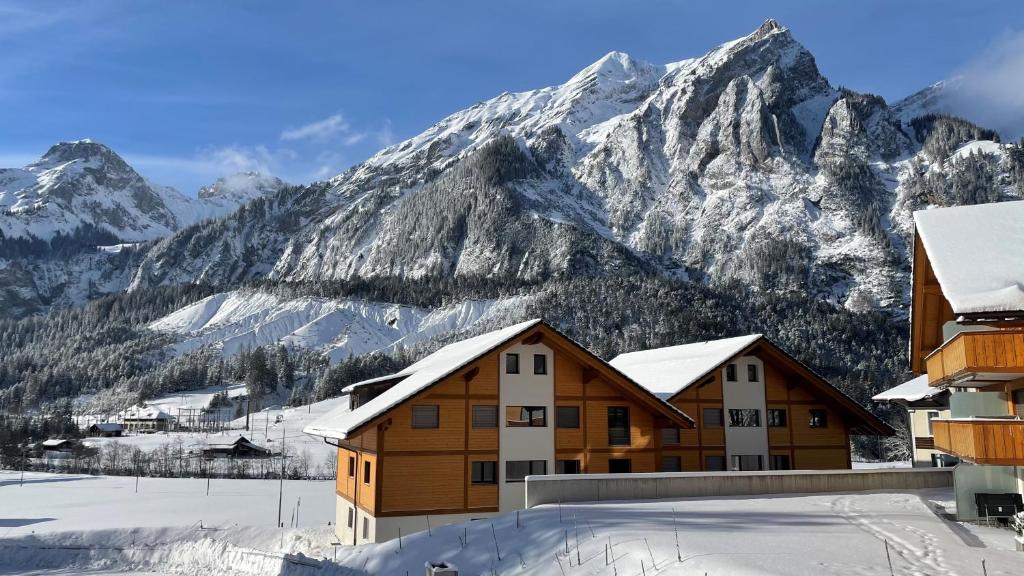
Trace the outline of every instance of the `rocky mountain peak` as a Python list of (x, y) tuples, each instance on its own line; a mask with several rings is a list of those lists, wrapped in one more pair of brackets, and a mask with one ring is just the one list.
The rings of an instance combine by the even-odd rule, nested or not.
[(40, 160), (31, 165), (47, 168), (74, 161), (96, 162), (105, 164), (112, 163), (119, 167), (128, 167), (123, 159), (107, 146), (89, 139), (83, 139), (75, 141), (61, 142), (50, 147)]

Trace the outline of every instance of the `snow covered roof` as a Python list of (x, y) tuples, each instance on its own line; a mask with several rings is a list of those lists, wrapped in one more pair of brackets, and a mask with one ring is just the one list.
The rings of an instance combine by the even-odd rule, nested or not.
[(407, 375), (400, 372), (398, 373), (392, 374), (368, 379), (351, 384), (343, 388), (341, 393), (350, 393), (354, 390), (361, 387), (403, 378)]
[(762, 337), (759, 333), (738, 337), (653, 349), (622, 354), (610, 361), (611, 365), (656, 395), (664, 399), (671, 397), (698, 381), (726, 361), (750, 346)]
[(101, 431), (106, 432), (114, 432), (123, 430), (123, 426), (118, 423), (96, 423), (91, 426)]
[(541, 323), (541, 318), (524, 322), (447, 345), (392, 376), (404, 378), (398, 383), (375, 398), (351, 411), (345, 406), (341, 406), (304, 428), (304, 433), (331, 438), (344, 438), (352, 431), (462, 367), (478, 357), (523, 332)]
[(1024, 311), (1024, 209), (1024, 201), (998, 203), (923, 210), (914, 213), (917, 232), (945, 296), (956, 314)]
[(914, 402), (933, 397), (943, 393), (947, 390), (941, 388), (929, 386), (927, 374), (923, 374), (902, 384), (882, 392), (872, 397), (873, 401), (896, 401), (900, 400), (908, 402)]
[(129, 420), (172, 420), (174, 417), (156, 407), (148, 406), (142, 407), (134, 407), (128, 410), (124, 415), (124, 419)]
[(48, 448), (60, 447), (71, 442), (67, 439), (49, 439), (42, 442), (42, 446)]

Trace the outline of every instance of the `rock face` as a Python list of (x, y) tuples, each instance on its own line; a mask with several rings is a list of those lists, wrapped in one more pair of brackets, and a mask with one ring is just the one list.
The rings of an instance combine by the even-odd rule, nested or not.
[(124, 290), (142, 248), (129, 246), (171, 235), (182, 228), (231, 213), (246, 202), (284, 187), (282, 181), (257, 174), (245, 174), (221, 180), (202, 191), (199, 198), (186, 197), (173, 189), (150, 184), (112, 150), (96, 142), (84, 140), (53, 145), (42, 158), (23, 168), (0, 169), (0, 305), (5, 315), (18, 316), (43, 309), (50, 304), (73, 305), (102, 294)]
[[(618, 51), (610, 53), (560, 85), (521, 93), (505, 93), (447, 117), (415, 137), (384, 150), (328, 182), (265, 193), (222, 219), (187, 227), (154, 242), (132, 261), (130, 288), (198, 282), (229, 288), (255, 278), (299, 282), (363, 278), (485, 277), (531, 281), (574, 275), (655, 274), (712, 283), (738, 281), (770, 290), (798, 290), (853, 309), (875, 308), (898, 309), (905, 305), (912, 211), (933, 203), (1000, 200), (1020, 196), (1014, 147), (978, 140), (995, 136), (938, 118), (923, 122), (913, 110), (929, 111), (911, 102), (893, 108), (880, 98), (833, 87), (819, 72), (813, 56), (778, 22), (769, 21), (749, 35), (722, 45), (702, 56), (666, 65), (646, 64)], [(139, 201), (140, 213), (170, 231), (171, 223), (155, 201)], [(936, 192), (955, 185), (971, 189), (952, 195)]]

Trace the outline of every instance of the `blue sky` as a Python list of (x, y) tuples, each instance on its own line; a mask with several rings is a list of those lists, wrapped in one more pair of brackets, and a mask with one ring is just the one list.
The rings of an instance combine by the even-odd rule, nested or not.
[(605, 0), (515, 1), (253, 1), (0, 1), (0, 166), (20, 166), (39, 156), (55, 141), (91, 138), (112, 146), (151, 180), (190, 192), (220, 175), (244, 169), (264, 169), (295, 183), (332, 176), (390, 143), (410, 137), (446, 115), (506, 90), (519, 91), (561, 82), (608, 51), (621, 50), (643, 60), (664, 63), (698, 55), (723, 42), (750, 32), (769, 16), (778, 19), (813, 53), (831, 83), (896, 99), (955, 74), (977, 75), (993, 102), (981, 107), (996, 125), (1023, 112), (1024, 2), (867, 1), (609, 1)]

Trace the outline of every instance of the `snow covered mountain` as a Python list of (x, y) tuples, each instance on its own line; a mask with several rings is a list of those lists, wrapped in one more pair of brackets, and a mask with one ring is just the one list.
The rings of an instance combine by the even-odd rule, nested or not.
[(34, 238), (48, 241), (58, 234), (68, 235), (83, 227), (104, 231), (124, 242), (136, 242), (161, 238), (191, 224), (225, 215), (254, 198), (280, 189), (284, 184), (278, 179), (252, 173), (223, 178), (213, 185), (202, 189), (198, 198), (188, 197), (171, 188), (151, 184), (108, 147), (90, 140), (55, 144), (38, 160), (23, 168), (0, 169), (0, 238)]
[(242, 174), (222, 179), (201, 191), (198, 198), (187, 197), (173, 189), (149, 183), (112, 150), (96, 142), (84, 140), (53, 145), (42, 158), (22, 168), (0, 169), (0, 316), (20, 316), (53, 305), (74, 305), (103, 294), (124, 290), (144, 246), (135, 244), (168, 236), (188, 226), (227, 215), (246, 202), (277, 191), (286, 186), (278, 179), (254, 173)]
[(536, 281), (556, 276), (649, 273), (713, 282), (738, 281), (770, 289), (797, 289), (853, 309), (902, 307), (906, 301), (910, 212), (929, 204), (1001, 200), (1021, 194), (1011, 146), (998, 144), (995, 134), (954, 119), (913, 116), (910, 104), (894, 110), (881, 98), (836, 88), (820, 74), (813, 56), (783, 27), (771, 19), (751, 34), (720, 46), (702, 56), (666, 65), (648, 64), (614, 51), (560, 85), (517, 94), (507, 93), (447, 117), (419, 135), (387, 149), (329, 181), (274, 196), (211, 225), (189, 229), (158, 242), (143, 258), (130, 287), (199, 282), (228, 287), (244, 280), (263, 277), (291, 282), (390, 277), (481, 276)]

